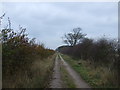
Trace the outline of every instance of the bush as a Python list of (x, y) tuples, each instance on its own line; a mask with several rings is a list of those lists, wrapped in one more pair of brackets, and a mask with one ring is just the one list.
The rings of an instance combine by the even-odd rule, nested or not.
[(116, 50), (117, 43), (112, 41), (113, 40), (108, 40), (104, 38), (102, 38), (97, 41), (91, 40), (93, 39), (86, 38), (84, 39), (83, 39), (81, 43), (77, 44), (77, 45), (72, 47), (68, 46), (69, 47), (65, 46), (67, 47), (58, 48), (60, 52), (64, 53), (65, 54), (71, 55), (71, 56), (86, 60), (90, 60), (95, 62), (102, 63), (115, 62), (116, 55), (117, 53), (117, 48)]
[[(1, 43), (2, 41), (2, 62), (3, 76), (3, 80), (8, 79), (7, 77), (13, 76), (17, 75), (18, 72), (25, 73), (27, 72), (25, 71), (30, 71), (30, 67), (31, 67), (35, 60), (39, 58), (40, 60), (44, 60), (43, 59), (48, 57), (49, 56), (54, 54), (54, 50), (48, 49), (43, 46), (43, 44), (40, 45), (35, 43), (35, 39), (34, 38), (30, 40), (28, 37), (29, 36), (25, 33), (26, 29), (21, 27), (20, 31), (17, 33), (13, 31), (15, 30), (9, 29), (3, 29), (2, 31), (2, 35), (1, 39), (2, 37)], [(4, 82), (3, 85), (5, 84)]]

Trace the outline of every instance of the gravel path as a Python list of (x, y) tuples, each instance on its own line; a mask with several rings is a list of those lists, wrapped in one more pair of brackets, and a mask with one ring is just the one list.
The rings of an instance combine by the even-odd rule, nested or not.
[(63, 83), (61, 79), (60, 68), (60, 61), (58, 57), (58, 54), (56, 57), (55, 64), (53, 72), (52, 79), (49, 86), (51, 87), (49, 88), (62, 88), (62, 83)]
[(74, 84), (75, 82), (76, 88), (90, 88), (90, 86), (80, 77), (81, 76), (77, 74), (79, 73), (77, 73), (65, 62), (61, 56), (62, 55), (58, 55), (60, 56), (60, 61), (61, 59), (62, 63), (65, 67), (65, 68), (71, 76), (73, 80)]
[[(71, 75), (72, 78), (74, 83), (75, 83), (77, 89), (78, 88), (90, 88), (90, 86), (79, 76), (81, 75), (77, 75), (79, 74), (75, 72), (69, 65), (69, 64), (64, 61), (60, 54), (56, 56), (55, 64), (53, 73), (52, 80), (50, 82), (50, 86), (49, 84), (50, 88), (63, 88), (62, 85), (63, 83), (61, 79), (60, 68), (62, 66), (63, 65), (68, 72), (70, 76)], [(61, 63), (62, 65), (60, 65), (60, 61)]]

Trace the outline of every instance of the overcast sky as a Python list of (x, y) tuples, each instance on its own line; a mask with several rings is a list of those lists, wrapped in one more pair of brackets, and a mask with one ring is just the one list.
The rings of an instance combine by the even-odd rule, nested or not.
[[(27, 28), (27, 33), (29, 33), (29, 37), (34, 37), (39, 41), (44, 43), (46, 47), (50, 48), (55, 49), (59, 46), (63, 45), (62, 39), (61, 37), (66, 33), (71, 32), (73, 28), (80, 27), (82, 28), (82, 32), (87, 34), (87, 37), (96, 39), (103, 36), (104, 35), (109, 38), (117, 38), (118, 36), (118, 3), (116, 2), (110, 2), (112, 3), (104, 2), (92, 2), (86, 3), (81, 2), (77, 3), (78, 2), (70, 3), (72, 2), (50, 3), (41, 3), (43, 2), (37, 3), (26, 3), (22, 2), (24, 3), (3, 3), (3, 9), (2, 13), (4, 12), (6, 13), (6, 17), (4, 19), (7, 19), (7, 17), (10, 17), (12, 24), (12, 28), (17, 29), (18, 29), (19, 24), (20, 25), (26, 28)], [(4, 21), (5, 24), (5, 20)]]

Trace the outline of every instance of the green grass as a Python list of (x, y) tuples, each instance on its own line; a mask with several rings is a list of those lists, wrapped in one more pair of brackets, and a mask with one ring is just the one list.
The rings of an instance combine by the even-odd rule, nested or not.
[[(116, 84), (117, 78), (115, 77), (115, 73), (111, 71), (109, 71), (107, 67), (99, 66), (95, 68), (93, 64), (92, 63), (91, 65), (89, 61), (81, 60), (74, 59), (66, 55), (61, 54), (63, 55), (62, 56), (64, 59), (66, 61), (71, 65), (76, 72), (78, 72), (78, 73), (91, 87), (96, 88), (116, 88)], [(78, 64), (78, 62), (81, 62), (81, 64)]]
[(66, 70), (64, 66), (63, 65), (60, 69), (61, 73), (61, 77), (64, 84), (64, 86), (63, 84), (64, 88), (76, 88), (76, 86), (73, 81), (72, 78)]

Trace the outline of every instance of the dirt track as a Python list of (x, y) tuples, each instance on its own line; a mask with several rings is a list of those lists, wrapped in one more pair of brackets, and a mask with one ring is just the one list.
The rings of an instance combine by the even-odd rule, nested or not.
[(52, 79), (49, 86), (51, 87), (49, 88), (62, 88), (62, 83), (63, 83), (61, 79), (60, 68), (60, 59), (58, 58), (58, 54), (56, 57), (55, 64), (53, 71)]
[(69, 64), (64, 61), (60, 54), (56, 56), (55, 64), (54, 69), (54, 70), (51, 82), (50, 83), (50, 88), (62, 88), (62, 85), (63, 83), (61, 79), (60, 68), (60, 61), (61, 63), (65, 68), (69, 74), (72, 78), (73, 81), (76, 86), (76, 88), (90, 88), (90, 86), (79, 76), (81, 75), (79, 75), (71, 68)]

